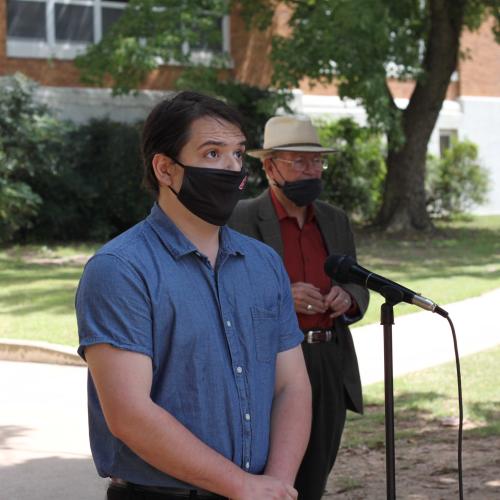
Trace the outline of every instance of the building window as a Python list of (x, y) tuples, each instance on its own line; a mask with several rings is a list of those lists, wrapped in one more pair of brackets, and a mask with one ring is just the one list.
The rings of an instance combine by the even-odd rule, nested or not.
[(128, 0), (7, 0), (7, 56), (15, 57), (71, 59), (84, 52), (89, 44), (99, 42), (112, 25), (120, 18)]
[(45, 18), (45, 12), (46, 8), (45, 3), (29, 1), (13, 1), (9, 0), (8, 5), (8, 37), (13, 38), (42, 41), (46, 40), (46, 23), (39, 21)]
[[(122, 15), (128, 0), (7, 0), (7, 56), (13, 57), (72, 59), (84, 52), (89, 44), (99, 42), (103, 36)], [(225, 16), (219, 20), (222, 33), (222, 46), (217, 46), (210, 40), (202, 40), (200, 44), (192, 48), (195, 62), (209, 60), (213, 53), (229, 53), (229, 17)]]
[(458, 135), (457, 130), (453, 129), (441, 129), (439, 132), (439, 142), (440, 156), (443, 157), (445, 151), (451, 147), (453, 141), (457, 139)]

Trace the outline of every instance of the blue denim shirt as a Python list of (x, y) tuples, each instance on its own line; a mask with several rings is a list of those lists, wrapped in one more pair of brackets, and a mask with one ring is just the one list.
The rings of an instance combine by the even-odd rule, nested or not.
[[(108, 243), (87, 263), (77, 291), (76, 306), (80, 342), (79, 353), (84, 358), (86, 346), (102, 343), (147, 355), (152, 359), (153, 377), (151, 396), (153, 401), (170, 413), (206, 444), (245, 470), (257, 474), (262, 473), (268, 457), (270, 426), (277, 353), (297, 346), (303, 339), (294, 310), (289, 281), (279, 256), (267, 246), (225, 227), (221, 227), (219, 251), (215, 268), (178, 229), (156, 204), (149, 217)], [(186, 485), (149, 465), (109, 432), (92, 379), (89, 374), (88, 397), (90, 440), (93, 457), (99, 474), (104, 477), (111, 476), (144, 485), (182, 487)]]

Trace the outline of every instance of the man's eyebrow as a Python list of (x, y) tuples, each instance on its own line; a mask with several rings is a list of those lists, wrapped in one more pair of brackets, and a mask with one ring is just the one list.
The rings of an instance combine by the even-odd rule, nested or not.
[[(217, 146), (227, 146), (228, 144), (222, 141), (209, 140), (199, 145), (197, 149), (201, 149), (205, 147), (210, 145)], [(239, 146), (246, 146), (246, 140), (245, 140), (238, 143)]]

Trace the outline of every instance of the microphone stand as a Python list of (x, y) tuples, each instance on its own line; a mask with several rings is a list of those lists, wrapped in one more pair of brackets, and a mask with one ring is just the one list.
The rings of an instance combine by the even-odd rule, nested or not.
[(396, 496), (395, 471), (394, 408), (393, 371), (392, 325), (394, 324), (394, 315), (393, 306), (397, 304), (403, 300), (403, 295), (401, 291), (395, 288), (389, 287), (384, 287), (380, 292), (387, 301), (381, 305), (381, 325), (383, 325), (384, 339), (384, 378), (385, 400), (385, 430), (386, 452), (386, 480), (387, 500), (395, 500)]

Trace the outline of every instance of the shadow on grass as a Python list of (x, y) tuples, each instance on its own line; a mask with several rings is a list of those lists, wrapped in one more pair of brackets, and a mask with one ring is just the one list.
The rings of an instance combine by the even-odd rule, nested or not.
[[(360, 230), (356, 233), (358, 253), (370, 257), (370, 261), (382, 266), (390, 266), (395, 270), (403, 266), (406, 270), (414, 266), (422, 270), (422, 263), (432, 263), (433, 268), (440, 266), (447, 268), (500, 265), (500, 229), (464, 227), (460, 228), (448, 228), (443, 231), (437, 231), (432, 233), (407, 236), (397, 236), (385, 235), (367, 230)], [(399, 263), (401, 255), (405, 255), (404, 262)], [(443, 276), (438, 273), (429, 275), (438, 277)], [(474, 272), (471, 276), (477, 276)]]
[(478, 422), (478, 426), (472, 429), (467, 430), (466, 434), (472, 437), (485, 437), (493, 435), (500, 435), (500, 401), (490, 401), (488, 402), (473, 402), (468, 405), (469, 412), (474, 421)]
[(70, 314), (74, 312), (74, 299), (76, 291), (76, 285), (66, 285), (62, 286), (56, 286), (52, 289), (30, 290), (15, 292), (0, 298), (0, 307), (4, 313), (22, 316), (38, 312), (44, 312), (56, 314)]
[(50, 280), (78, 280), (83, 271), (83, 266), (46, 264), (31, 264), (19, 262), (14, 262), (8, 259), (0, 258), (0, 276), (4, 284), (9, 285), (28, 283), (32, 283), (37, 281)]
[(39, 312), (44, 312), (56, 314), (72, 314), (74, 310), (74, 298), (78, 281), (83, 270), (82, 266), (43, 265), (26, 263), (0, 258), (0, 280), (2, 284), (2, 290), (0, 290), (0, 309), (5, 314), (15, 314), (21, 316)]
[[(433, 391), (404, 392), (394, 398), (395, 439), (418, 439), (438, 441), (447, 441), (456, 439), (457, 426), (444, 426), (437, 411), (440, 405), (450, 400), (449, 395), (443, 394)], [(385, 446), (385, 410), (384, 401), (379, 399), (366, 402), (364, 415), (349, 413), (341, 445), (346, 448), (365, 446), (371, 449), (377, 449)], [(478, 402), (467, 402), (464, 411), (468, 427), (464, 431), (464, 438), (471, 437), (477, 437), (500, 436), (500, 401)], [(458, 402), (455, 412), (458, 416)]]

